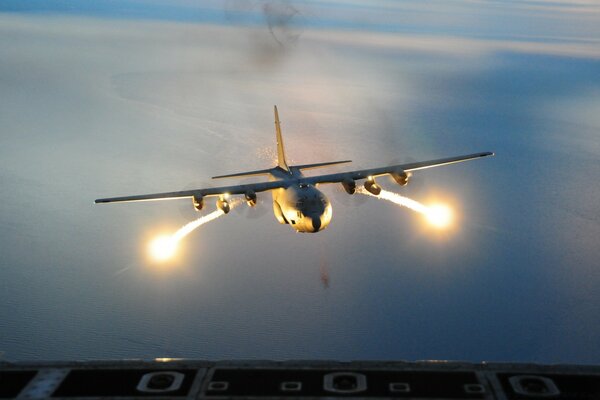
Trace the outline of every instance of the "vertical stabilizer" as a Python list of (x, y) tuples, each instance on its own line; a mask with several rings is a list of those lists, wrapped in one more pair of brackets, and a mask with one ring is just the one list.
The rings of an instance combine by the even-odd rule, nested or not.
[(275, 125), (276, 131), (277, 144), (278, 158), (278, 166), (284, 170), (289, 171), (289, 168), (286, 161), (285, 156), (283, 140), (282, 138), (280, 122), (278, 113), (277, 106), (274, 106)]

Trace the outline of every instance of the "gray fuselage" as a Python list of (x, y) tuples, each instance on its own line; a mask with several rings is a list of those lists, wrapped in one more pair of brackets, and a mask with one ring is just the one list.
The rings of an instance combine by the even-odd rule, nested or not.
[(291, 225), (297, 232), (308, 232), (312, 233), (317, 232), (326, 228), (330, 222), (332, 217), (332, 209), (331, 204), (327, 197), (313, 185), (302, 183), (295, 183), (293, 179), (303, 177), (302, 173), (297, 169), (292, 167), (290, 172), (279, 169), (272, 172), (273, 180), (283, 179), (292, 181), (288, 187), (276, 189), (272, 191), (273, 201), (273, 207), (275, 216), (280, 223)]

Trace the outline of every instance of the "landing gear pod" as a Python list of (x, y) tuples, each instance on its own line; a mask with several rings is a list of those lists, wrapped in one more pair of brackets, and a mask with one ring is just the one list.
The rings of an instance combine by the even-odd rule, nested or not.
[(245, 193), (245, 198), (248, 205), (252, 207), (256, 206), (257, 202), (257, 196), (255, 192), (251, 190), (250, 190)]
[(196, 211), (200, 211), (203, 209), (204, 205), (204, 201), (203, 196), (199, 195), (200, 196), (193, 196), (192, 199), (193, 205)]
[(374, 195), (377, 196), (381, 193), (382, 188), (378, 185), (377, 185), (373, 177), (369, 177), (365, 183), (364, 184), (365, 189)]
[(341, 182), (344, 189), (347, 193), (351, 195), (355, 193), (356, 189), (356, 183), (354, 180), (350, 179), (346, 179)]
[(219, 198), (217, 201), (216, 205), (218, 209), (219, 209), (225, 214), (227, 214), (230, 210), (231, 209), (230, 205), (227, 200), (223, 198)]
[(405, 186), (408, 184), (409, 180), (413, 173), (402, 171), (398, 172), (394, 172), (390, 174), (395, 181), (401, 186)]
[(277, 220), (280, 224), (288, 224), (288, 222), (284, 216), (280, 206), (276, 201), (273, 201), (273, 208), (274, 214)]

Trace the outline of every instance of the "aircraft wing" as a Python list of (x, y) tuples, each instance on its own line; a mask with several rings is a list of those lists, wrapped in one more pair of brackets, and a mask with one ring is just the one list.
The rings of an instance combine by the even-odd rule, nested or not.
[(382, 175), (389, 174), (408, 172), (457, 163), (495, 155), (491, 152), (485, 152), (453, 157), (433, 160), (395, 165), (390, 166), (367, 169), (310, 177), (301, 179), (302, 182), (314, 184), (333, 183), (338, 183), (347, 180), (354, 180), (365, 179)]
[(293, 183), (293, 181), (271, 181), (267, 182), (263, 182), (219, 187), (172, 192), (137, 195), (96, 199), (95, 203), (135, 202), (142, 201), (168, 200), (175, 199), (193, 197), (204, 197), (217, 196), (227, 194), (231, 195), (242, 194), (249, 192), (261, 192), (285, 187)]
[(283, 188), (299, 183), (321, 184), (326, 183), (338, 183), (347, 180), (354, 180), (365, 179), (370, 176), (374, 177), (387, 174), (396, 174), (472, 160), (493, 155), (495, 154), (490, 152), (485, 152), (455, 157), (419, 162), (367, 169), (295, 179), (264, 182), (209, 188), (180, 191), (117, 197), (97, 199), (95, 203), (133, 202), (144, 201), (166, 200), (193, 197), (204, 197), (217, 196), (226, 194), (233, 195), (238, 195), (245, 194), (249, 192), (260, 192)]

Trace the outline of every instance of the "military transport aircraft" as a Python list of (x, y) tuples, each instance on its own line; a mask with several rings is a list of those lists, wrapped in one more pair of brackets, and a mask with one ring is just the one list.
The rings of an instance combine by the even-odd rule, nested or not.
[(243, 195), (248, 205), (253, 206), (257, 204), (257, 193), (271, 191), (273, 199), (273, 209), (276, 219), (282, 224), (290, 224), (297, 232), (317, 232), (326, 228), (332, 219), (332, 205), (324, 194), (315, 187), (320, 184), (340, 183), (349, 195), (355, 194), (357, 180), (365, 180), (364, 188), (374, 195), (379, 195), (382, 189), (375, 181), (375, 177), (388, 174), (402, 187), (408, 183), (413, 171), (471, 160), (495, 155), (491, 152), (486, 152), (454, 157), (338, 173), (307, 177), (302, 174), (303, 170), (352, 162), (348, 160), (289, 166), (286, 161), (277, 107), (274, 108), (278, 158), (277, 166), (267, 169), (217, 176), (212, 179), (264, 175), (270, 175), (270, 181), (219, 187), (160, 193), (97, 199), (94, 203), (128, 202), (191, 198), (195, 209), (199, 211), (203, 209), (205, 197), (217, 197), (216, 206), (225, 213), (229, 212), (231, 207), (229, 200), (231, 195)]

